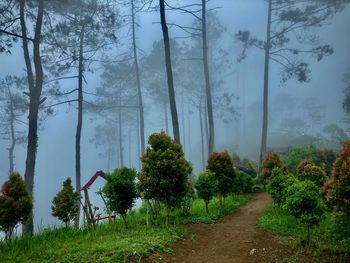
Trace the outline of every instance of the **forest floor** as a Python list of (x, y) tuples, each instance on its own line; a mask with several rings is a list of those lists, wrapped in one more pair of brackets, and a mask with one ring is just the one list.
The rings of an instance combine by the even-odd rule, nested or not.
[(154, 254), (149, 257), (142, 260), (141, 262), (148, 263), (160, 262), (171, 263), (183, 263), (187, 262), (196, 263), (224, 263), (228, 262), (232, 263), (263, 262), (340, 262), (338, 256), (320, 252), (310, 251), (303, 249), (295, 238), (276, 235), (270, 232), (265, 231), (259, 228), (256, 223), (268, 204), (272, 201), (269, 195), (265, 193), (260, 193), (254, 195), (252, 200), (233, 214), (227, 216), (213, 224), (190, 224), (186, 226), (187, 234), (173, 245), (171, 254)]

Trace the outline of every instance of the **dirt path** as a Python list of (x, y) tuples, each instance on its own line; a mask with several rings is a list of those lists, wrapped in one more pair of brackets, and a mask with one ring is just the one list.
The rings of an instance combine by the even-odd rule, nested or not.
[[(289, 243), (287, 238), (277, 236), (259, 229), (256, 225), (257, 220), (263, 212), (267, 205), (271, 202), (271, 198), (265, 193), (254, 194), (252, 201), (240, 209), (232, 215), (227, 216), (213, 225), (199, 224), (194, 224), (186, 226), (188, 233), (185, 238), (179, 241), (174, 244), (172, 254), (156, 254), (142, 261), (148, 263), (154, 262), (179, 263), (183, 263), (187, 262), (194, 263), (224, 263), (228, 262), (232, 263), (263, 262), (288, 262), (298, 254)], [(320, 261), (309, 260), (307, 262), (320, 262)], [(295, 262), (306, 262), (299, 259)]]

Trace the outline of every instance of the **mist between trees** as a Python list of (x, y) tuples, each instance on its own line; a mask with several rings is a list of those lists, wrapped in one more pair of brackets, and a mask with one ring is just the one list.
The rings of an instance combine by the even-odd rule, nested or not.
[(7, 172), (18, 171), (24, 178), (27, 189), (34, 199), (34, 217), (25, 224), (24, 230), (29, 233), (42, 224), (54, 223), (49, 215), (50, 200), (65, 178), (72, 177), (77, 191), (97, 170), (112, 171), (117, 167), (128, 166), (140, 169), (140, 157), (146, 149), (146, 139), (150, 134), (163, 130), (183, 146), (186, 158), (194, 164), (195, 172), (203, 171), (209, 154), (214, 151), (226, 149), (254, 160), (258, 166), (268, 149), (280, 150), (287, 147), (313, 144), (323, 148), (339, 149), (341, 142), (348, 138), (348, 121), (349, 51), (350, 38), (347, 33), (346, 23), (350, 23), (348, 0), (315, 0), (223, 1), (207, 1), (85, 0), (63, 1), (53, 0), (22, 1), (5, 0), (0, 3), (0, 46), (1, 58), (0, 73), (1, 135), (0, 148), (2, 183), (6, 178)]

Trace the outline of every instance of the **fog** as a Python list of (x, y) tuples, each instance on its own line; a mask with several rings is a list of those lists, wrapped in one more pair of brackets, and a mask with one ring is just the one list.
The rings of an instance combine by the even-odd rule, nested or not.
[[(212, 17), (216, 18), (226, 30), (221, 33), (218, 39), (208, 39), (209, 64), (214, 96), (231, 96), (227, 104), (224, 99), (219, 99), (214, 107), (215, 131), (215, 151), (227, 150), (231, 153), (237, 153), (258, 163), (261, 139), (262, 122), (264, 67), (264, 52), (255, 48), (250, 48), (245, 59), (239, 62), (243, 47), (241, 42), (235, 37), (239, 30), (249, 30), (252, 36), (265, 40), (267, 19), (267, 2), (259, 0), (211, 0), (208, 6), (208, 23)], [(293, 138), (308, 136), (305, 143), (319, 143), (328, 136), (324, 131), (324, 127), (330, 124), (336, 124), (347, 132), (348, 126), (343, 120), (345, 116), (342, 105), (344, 97), (343, 91), (346, 86), (343, 75), (350, 70), (350, 37), (349, 33), (350, 17), (350, 6), (346, 8), (326, 21), (325, 25), (313, 29), (313, 33), (319, 37), (319, 41), (332, 46), (335, 52), (319, 61), (304, 54), (311, 70), (310, 80), (302, 84), (293, 78), (281, 84), (281, 66), (271, 60), (269, 76), (269, 100), (268, 149), (277, 149), (295, 145)], [(64, 180), (70, 176), (75, 181), (75, 136), (77, 121), (76, 102), (53, 107), (54, 113), (44, 118), (40, 125), (34, 182), (34, 226), (36, 230), (51, 225), (55, 225), (59, 222), (51, 216), (51, 204), (53, 196), (60, 190)], [(158, 9), (153, 11), (145, 9), (137, 14), (138, 25), (136, 32), (140, 65), (141, 86), (144, 102), (146, 144), (149, 134), (168, 130), (172, 136), (171, 114), (168, 107), (167, 112), (168, 124), (165, 123), (164, 103), (151, 94), (146, 63), (155, 41), (163, 42)], [(81, 181), (83, 186), (98, 170), (109, 172), (121, 165), (117, 134), (112, 138), (106, 137), (107, 142), (97, 147), (95, 134), (97, 125), (110, 125), (110, 129), (116, 129), (119, 120), (116, 110), (99, 114), (94, 113), (91, 105), (85, 103), (84, 107), (81, 146)], [(204, 80), (185, 71), (179, 72), (174, 71), (174, 79), (181, 138), (187, 159), (193, 163), (195, 175), (202, 170), (201, 150), (200, 122), (197, 108), (189, 103), (196, 97), (188, 85), (190, 78), (204, 86)], [(122, 140), (124, 165), (140, 170), (140, 153), (137, 136), (137, 109), (122, 110), (123, 120)], [(129, 11), (129, 6), (118, 5), (120, 24), (115, 32), (119, 43), (104, 52), (108, 62), (124, 60), (124, 53), (132, 47), (130, 25), (122, 22), (128, 19), (122, 16)], [(191, 27), (194, 21), (193, 16), (174, 10), (166, 10), (170, 38), (182, 45), (194, 46), (195, 40), (189, 38), (187, 33), (174, 24)], [(20, 40), (11, 48), (11, 54), (0, 53), (0, 78), (10, 75), (23, 76), (26, 71)], [(104, 90), (106, 82), (101, 75), (104, 69), (103, 63), (95, 62), (93, 72), (84, 72), (84, 99), (96, 103), (98, 89)], [(0, 139), (0, 185), (7, 179), (9, 168), (8, 156), (9, 140)], [(25, 171), (26, 143), (15, 147), (15, 170), (23, 176)], [(116, 76), (121, 88), (120, 99), (129, 96), (128, 92), (135, 90), (135, 73), (128, 76), (129, 82), (123, 79), (123, 74)], [(94, 194), (105, 183), (100, 178), (90, 191), (93, 205), (103, 206), (99, 197)], [(60, 81), (60, 89), (65, 92), (76, 87), (77, 80)], [(172, 47), (173, 63), (189, 63), (184, 54), (180, 54)], [(17, 123), (16, 129), (27, 132), (26, 114), (22, 123)], [(48, 98), (44, 105), (48, 106), (59, 102), (54, 96), (46, 95)], [(221, 49), (225, 51), (224, 59), (220, 60), (216, 52)], [(321, 115), (313, 121), (311, 116), (318, 109)], [(164, 80), (161, 84), (167, 93), (165, 69), (164, 63)], [(168, 1), (173, 5), (181, 5), (184, 1)], [(337, 148), (338, 144), (333, 142), (332, 148)], [(193, 67), (203, 67), (197, 62)], [(221, 67), (214, 63), (224, 63)], [(289, 126), (294, 120), (297, 124)], [(158, 58), (161, 64), (164, 58)], [(101, 132), (98, 136), (107, 136)], [(112, 152), (108, 155), (109, 146)], [(3, 103), (0, 110), (4, 110)]]

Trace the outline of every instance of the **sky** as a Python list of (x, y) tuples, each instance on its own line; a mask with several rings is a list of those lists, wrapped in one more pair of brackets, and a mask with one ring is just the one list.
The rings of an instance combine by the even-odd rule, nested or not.
[[(239, 152), (251, 158), (257, 158), (260, 140), (262, 111), (263, 73), (264, 54), (256, 50), (250, 50), (246, 59), (240, 63), (236, 61), (243, 47), (234, 38), (238, 30), (250, 30), (256, 37), (264, 38), (266, 29), (267, 4), (262, 0), (212, 0), (207, 8), (220, 7), (215, 11), (227, 30), (220, 42), (222, 46), (229, 49), (230, 59), (233, 65), (225, 82), (225, 88), (235, 94), (239, 99), (235, 101), (238, 114), (233, 122), (228, 124), (217, 123), (216, 144), (216, 150), (228, 149)], [(292, 80), (281, 86), (278, 65), (272, 63), (270, 75), (270, 102), (279, 94), (286, 94), (300, 102), (309, 97), (315, 97), (323, 104), (328, 105), (324, 123), (335, 123), (343, 125), (340, 121), (344, 115), (341, 107), (344, 85), (342, 78), (343, 74), (350, 68), (350, 36), (349, 32), (350, 18), (350, 7), (348, 6), (341, 14), (337, 14), (328, 25), (316, 30), (321, 40), (332, 45), (335, 51), (333, 55), (319, 62), (310, 62), (312, 70), (311, 82), (304, 84), (300, 84)], [(74, 108), (63, 105), (57, 109), (54, 116), (46, 119), (39, 133), (39, 141), (35, 179), (35, 222), (38, 229), (44, 226), (58, 224), (50, 215), (51, 201), (55, 192), (60, 190), (62, 182), (68, 177), (74, 178), (75, 169), (74, 158), (75, 133), (77, 114)], [(95, 124), (86, 115), (84, 119), (82, 142), (82, 179), (83, 185), (97, 170), (106, 170), (106, 160), (99, 158), (100, 150), (88, 141), (93, 137)], [(161, 39), (161, 31), (158, 13), (143, 12), (138, 15), (139, 24), (137, 36), (141, 57), (150, 51), (153, 41)], [(0, 54), (0, 78), (10, 74), (24, 74), (23, 54), (19, 44), (12, 50), (12, 55)], [(162, 116), (157, 111), (156, 106), (147, 98), (146, 111), (146, 134), (159, 131), (163, 128)], [(0, 140), (0, 185), (6, 180), (8, 171), (8, 161), (7, 152), (8, 142)], [(200, 169), (198, 163), (200, 154), (198, 150), (200, 141), (197, 135), (198, 127), (193, 127), (191, 134), (192, 147), (191, 154), (188, 158), (194, 163), (196, 172)], [(15, 153), (16, 170), (24, 174), (26, 149), (22, 146), (17, 146)], [(184, 25), (191, 25), (191, 17), (173, 12), (167, 11), (168, 23), (180, 23)], [(93, 92), (100, 84), (99, 72), (87, 75), (86, 91)], [(271, 121), (269, 131), (272, 135), (277, 126), (279, 119), (274, 123), (277, 113), (271, 105), (269, 115)], [(169, 33), (171, 37), (181, 37), (185, 34), (176, 27), (170, 27)], [(122, 42), (129, 42), (125, 29), (118, 32)], [(132, 161), (127, 160), (127, 164), (137, 168), (137, 156), (132, 156)], [(298, 108), (286, 114), (299, 116), (303, 113)], [(99, 181), (91, 192), (96, 191), (103, 185), (103, 181)], [(100, 205), (101, 200), (94, 196), (92, 201)], [(190, 121), (198, 124), (198, 119), (194, 116)], [(66, 82), (67, 87), (75, 82)], [(122, 48), (114, 50), (117, 54)]]

